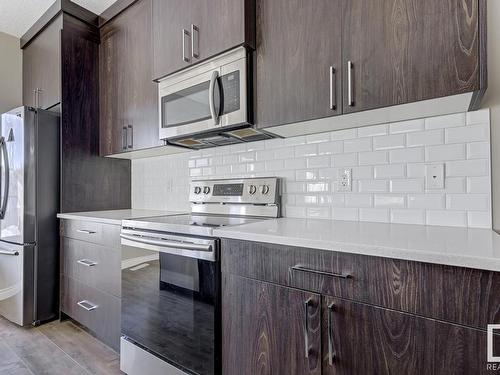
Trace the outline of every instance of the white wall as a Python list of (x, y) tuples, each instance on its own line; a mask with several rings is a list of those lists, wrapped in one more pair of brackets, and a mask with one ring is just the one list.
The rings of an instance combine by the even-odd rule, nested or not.
[(489, 107), (491, 114), (491, 133), (492, 155), (492, 186), (493, 208), (493, 225), (494, 229), (500, 229), (500, 148), (498, 147), (500, 144), (500, 24), (499, 20), (500, 12), (500, 1), (496, 0), (488, 0), (487, 4), (488, 8), (488, 69), (488, 89), (482, 104), (483, 108)]
[(19, 39), (4, 33), (0, 32), (0, 114), (22, 105), (22, 53), (20, 47), (20, 43)]
[[(136, 160), (132, 161), (132, 207), (137, 208), (177, 210), (189, 210), (188, 197), (190, 179), (277, 176), (284, 178), (283, 213), (286, 217), (316, 218), (348, 220), (491, 228), (490, 145), (489, 110), (358, 128), (298, 137), (241, 144), (154, 158)], [(426, 164), (446, 164), (446, 188), (438, 190), (426, 189), (424, 176)], [(337, 191), (337, 172), (345, 168), (353, 169), (353, 190), (347, 193)]]

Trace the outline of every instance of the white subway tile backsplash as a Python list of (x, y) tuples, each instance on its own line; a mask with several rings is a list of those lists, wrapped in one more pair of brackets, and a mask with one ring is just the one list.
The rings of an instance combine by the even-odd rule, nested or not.
[(356, 153), (353, 153), (349, 154), (341, 154), (333, 156), (331, 162), (332, 162), (332, 166), (336, 167), (340, 167), (355, 166), (358, 164), (358, 154)]
[(475, 160), (453, 161), (446, 163), (445, 173), (447, 177), (450, 176), (482, 176), (489, 175), (489, 164), (487, 159), (479, 159)]
[(371, 151), (372, 149), (372, 138), (357, 138), (359, 139), (345, 140), (344, 143), (344, 151), (345, 153), (349, 153), (365, 151)]
[(423, 131), (425, 128), (425, 120), (423, 119), (414, 119), (416, 120), (411, 120), (407, 121), (391, 123), (389, 126), (390, 126), (390, 132), (391, 134), (400, 133), (405, 133), (417, 131)]
[(399, 178), (404, 178), (406, 175), (406, 164), (392, 164), (388, 165), (374, 166), (374, 175), (375, 179)]
[[(371, 126), (283, 139), (275, 139), (208, 149), (180, 154), (132, 161), (132, 207), (185, 211), (189, 209), (188, 184), (191, 179), (277, 176), (283, 179), (283, 215), (289, 217), (371, 221), (436, 225), (453, 225), (491, 228), (491, 199), (489, 110)], [(425, 188), (425, 167), (431, 163), (445, 164), (445, 189), (431, 190)], [(352, 170), (352, 192), (338, 192), (338, 172), (346, 167)]]
[(482, 193), (486, 194), (490, 192), (491, 186), (490, 187), (491, 182), (489, 177), (485, 176), (480, 176), (482, 177), (468, 177), (467, 180), (467, 193)]
[(368, 165), (387, 164), (388, 162), (388, 152), (386, 151), (375, 151), (373, 152), (363, 152), (359, 154), (359, 165)]
[(381, 136), (375, 137), (373, 140), (373, 146), (374, 150), (392, 149), (397, 148), (405, 148), (405, 134), (393, 134), (395, 135)]
[(464, 211), (456, 211), (434, 210), (428, 210), (426, 213), (426, 225), (451, 226), (457, 226), (462, 227), (467, 226), (467, 213)]
[(368, 193), (366, 192), (372, 193), (389, 192), (389, 182), (386, 180), (359, 180), (358, 183), (358, 191), (362, 193)]
[(481, 109), (483, 110), (471, 111), (466, 113), (466, 124), (469, 125), (483, 123), (489, 123), (490, 121), (490, 113), (488, 109)]
[(469, 210), (488, 211), (489, 205), (489, 196), (486, 194), (447, 194), (446, 199), (446, 208), (452, 210)]
[(329, 134), (331, 134), (331, 139), (334, 140), (341, 140), (352, 139), (357, 137), (357, 129), (347, 129), (343, 130), (335, 131)]
[(330, 142), (320, 143), (318, 146), (318, 152), (320, 155), (329, 154), (338, 154), (343, 153), (343, 141), (334, 141)]
[(436, 209), (445, 208), (445, 194), (408, 194), (408, 208), (429, 209)]
[(472, 143), (468, 143), (467, 146), (467, 159), (476, 159), (480, 158), (489, 159), (491, 150), (490, 149), (490, 143), (488, 142), (474, 142)]
[(390, 181), (390, 191), (393, 193), (418, 193), (423, 192), (424, 188), (424, 179), (396, 179)]
[(465, 113), (458, 113), (454, 114), (436, 117), (425, 119), (425, 125), (426, 129), (439, 129), (460, 126), (465, 126)]
[(433, 161), (452, 160), (462, 160), (466, 158), (466, 148), (465, 144), (453, 144), (449, 145), (430, 146), (425, 148), (425, 160), (435, 162)]
[(349, 208), (339, 207), (335, 208), (335, 206), (332, 211), (332, 218), (336, 220), (358, 221), (359, 219), (359, 209), (357, 208)]
[(360, 208), (359, 213), (359, 220), (361, 221), (378, 222), (389, 222), (390, 218), (389, 211), (388, 209), (366, 208)]
[(407, 148), (405, 149), (401, 149), (391, 150), (389, 153), (389, 157), (390, 163), (405, 163), (424, 162), (424, 148)]
[(378, 208), (403, 208), (406, 204), (406, 200), (404, 195), (396, 194), (374, 194), (374, 206)]
[(435, 145), (444, 143), (444, 130), (438, 129), (440, 130), (431, 130), (420, 132), (409, 133), (406, 135), (407, 139), (407, 146), (409, 147), (420, 146)]
[(421, 209), (422, 210), (416, 209), (391, 209), (391, 217), (390, 221), (393, 223), (408, 224), (425, 224), (425, 210)]
[(479, 125), (474, 125), (466, 126), (455, 128), (450, 128), (445, 130), (445, 143), (464, 143), (471, 142), (488, 141), (490, 136), (490, 129), (488, 124), (483, 124)]
[(387, 124), (384, 124), (380, 125), (362, 127), (358, 128), (358, 137), (370, 137), (389, 134), (388, 133), (388, 126)]

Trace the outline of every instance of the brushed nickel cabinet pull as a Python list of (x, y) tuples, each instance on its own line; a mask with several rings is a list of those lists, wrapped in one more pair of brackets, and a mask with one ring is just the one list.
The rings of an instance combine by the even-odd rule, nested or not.
[(353, 67), (353, 63), (350, 61), (347, 62), (348, 84), (348, 105), (350, 106), (354, 106), (353, 84), (352, 79)]
[(332, 110), (336, 110), (336, 78), (336, 72), (334, 67), (330, 66), (329, 70), (330, 78), (330, 109)]
[(76, 232), (84, 234), (88, 234), (88, 235), (97, 233), (94, 231), (81, 229), (77, 229)]
[(126, 126), (123, 126), (122, 131), (122, 149), (125, 150), (127, 149), (128, 143), (128, 130)]
[(4, 250), (0, 250), (0, 255), (18, 256), (19, 256), (19, 252), (17, 251)]
[(92, 311), (98, 308), (98, 305), (96, 305), (86, 300), (82, 300), (82, 301), (77, 302), (77, 305), (88, 311)]
[(199, 48), (199, 27), (193, 24), (191, 26), (191, 41), (192, 57), (194, 58), (198, 58), (200, 57)]
[(132, 125), (128, 125), (128, 129), (130, 132), (130, 142), (128, 142), (128, 130), (127, 133), (127, 146), (129, 149), (133, 149), (134, 139), (133, 127)]
[(291, 267), (292, 270), (301, 272), (317, 274), (327, 276), (346, 279), (351, 277), (351, 275), (347, 273), (342, 273), (342, 274), (324, 271), (312, 269), (301, 265), (296, 265)]
[(77, 263), (87, 267), (92, 267), (97, 265), (98, 263), (94, 261), (87, 259), (79, 259), (81, 260), (77, 260)]
[(184, 29), (182, 29), (182, 58), (184, 62), (189, 62), (190, 60), (188, 55), (187, 57), (186, 48), (186, 36), (190, 38), (190, 34), (188, 30)]
[(333, 362), (335, 358), (335, 354), (333, 340), (333, 326), (332, 317), (334, 309), (334, 305), (335, 304), (331, 303), (328, 306), (328, 357), (329, 365), (333, 367)]
[(309, 341), (308, 334), (309, 330), (308, 323), (308, 313), (309, 307), (312, 303), (312, 298), (308, 298), (304, 303), (305, 310), (304, 321), (304, 338), (305, 354), (305, 358), (309, 358)]

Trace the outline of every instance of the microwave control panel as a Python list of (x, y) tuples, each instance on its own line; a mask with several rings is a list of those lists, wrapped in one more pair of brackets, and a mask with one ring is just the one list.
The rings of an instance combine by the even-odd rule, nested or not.
[(240, 109), (240, 71), (234, 71), (220, 77), (220, 82), (222, 93), (221, 97), (222, 99), (222, 114), (225, 114), (237, 111)]

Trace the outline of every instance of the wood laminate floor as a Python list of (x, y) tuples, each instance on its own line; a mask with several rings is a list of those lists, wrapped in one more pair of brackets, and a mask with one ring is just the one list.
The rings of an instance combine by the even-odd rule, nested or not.
[(70, 321), (60, 322), (56, 321), (34, 328), (21, 328), (0, 317), (0, 375), (56, 375), (123, 374), (119, 369), (119, 355), (108, 347)]

